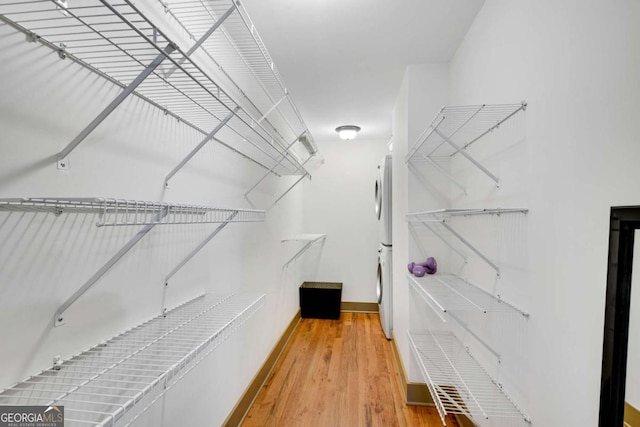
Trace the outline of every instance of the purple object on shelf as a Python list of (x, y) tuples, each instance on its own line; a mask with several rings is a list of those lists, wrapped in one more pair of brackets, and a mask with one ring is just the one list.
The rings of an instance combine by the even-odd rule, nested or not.
[(412, 272), (416, 277), (422, 277), (427, 273), (427, 269), (424, 266), (420, 265), (414, 265)]
[(415, 264), (414, 262), (410, 262), (407, 267), (408, 267), (408, 270), (411, 274), (413, 271), (413, 267), (414, 269)]
[(437, 271), (437, 263), (434, 257), (429, 257), (425, 263), (421, 265), (424, 266), (426, 270), (427, 274), (435, 274)]

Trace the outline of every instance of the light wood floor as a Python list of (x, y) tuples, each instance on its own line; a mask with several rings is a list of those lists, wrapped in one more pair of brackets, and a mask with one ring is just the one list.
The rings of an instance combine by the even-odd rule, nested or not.
[[(422, 406), (409, 406), (404, 403), (400, 377), (395, 367), (391, 345), (383, 335), (377, 314), (355, 313), (342, 313), (341, 320), (302, 319), (244, 421), (243, 426), (310, 426), (426, 426), (441, 427), (442, 423), (435, 408)], [(457, 427), (454, 419), (446, 421), (448, 426)]]

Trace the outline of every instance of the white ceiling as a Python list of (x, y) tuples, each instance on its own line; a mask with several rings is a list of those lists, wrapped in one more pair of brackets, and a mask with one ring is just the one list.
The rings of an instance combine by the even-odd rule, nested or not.
[(361, 125), (360, 139), (388, 139), (391, 135), (391, 115), (406, 64), (449, 62), (485, 0), (241, 0), (267, 47), (291, 95), (316, 141), (336, 139), (335, 127), (345, 124)]

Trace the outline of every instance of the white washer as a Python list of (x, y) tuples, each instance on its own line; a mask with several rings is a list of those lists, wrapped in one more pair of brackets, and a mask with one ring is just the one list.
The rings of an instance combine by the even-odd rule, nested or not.
[(379, 222), (379, 242), (387, 246), (392, 246), (392, 192), (391, 188), (392, 184), (392, 154), (386, 154), (378, 168), (378, 174), (375, 185), (375, 211), (376, 217)]
[(391, 339), (392, 321), (392, 253), (391, 247), (380, 244), (378, 251), (377, 284), (377, 293), (379, 309), (379, 316), (383, 331), (387, 339)]
[(387, 338), (391, 340), (392, 320), (392, 192), (391, 188), (392, 184), (392, 154), (386, 154), (378, 168), (378, 174), (375, 185), (375, 213), (379, 224), (378, 228), (379, 240), (377, 278), (377, 284), (376, 289), (377, 293), (380, 319), (383, 331)]

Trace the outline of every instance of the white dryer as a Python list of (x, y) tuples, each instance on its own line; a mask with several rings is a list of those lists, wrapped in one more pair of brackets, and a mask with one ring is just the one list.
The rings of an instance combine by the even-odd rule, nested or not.
[(377, 284), (377, 293), (379, 309), (379, 316), (383, 331), (387, 338), (391, 340), (392, 320), (392, 251), (391, 247), (380, 244), (378, 251)]
[(381, 163), (378, 167), (378, 174), (375, 185), (375, 212), (379, 225), (379, 242), (390, 247), (392, 244), (392, 159), (392, 155), (388, 154), (383, 158)]
[(389, 154), (383, 158), (381, 163), (378, 167), (378, 174), (375, 186), (375, 212), (378, 222), (379, 243), (376, 292), (378, 297), (379, 315), (383, 331), (387, 338), (391, 340), (392, 320), (392, 192), (391, 188), (392, 184), (392, 156)]

